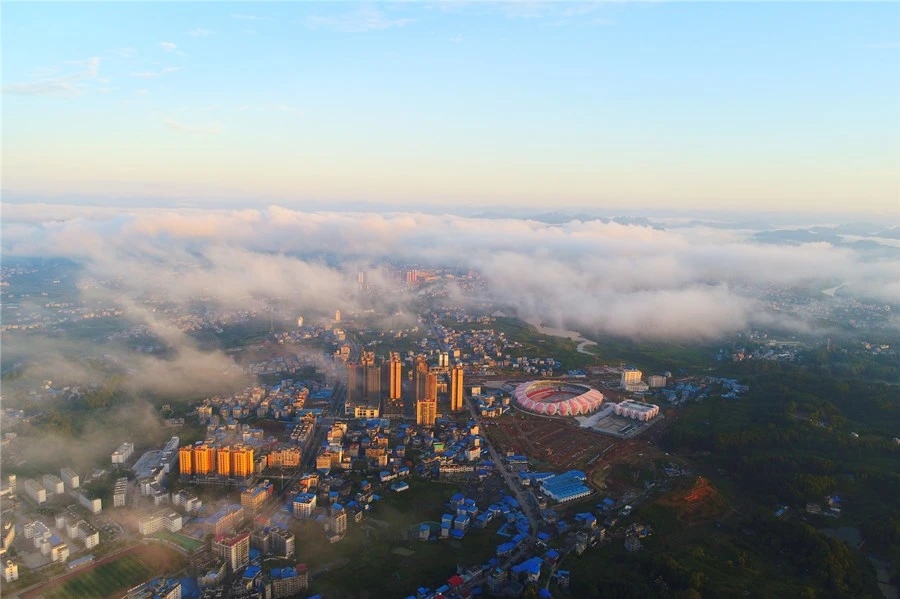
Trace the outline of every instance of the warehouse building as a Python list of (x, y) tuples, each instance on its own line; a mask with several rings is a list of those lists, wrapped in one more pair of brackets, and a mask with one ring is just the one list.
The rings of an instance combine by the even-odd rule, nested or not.
[(540, 484), (542, 492), (555, 501), (562, 503), (586, 497), (592, 493), (591, 489), (585, 485), (586, 477), (585, 473), (577, 470), (573, 470), (542, 480)]

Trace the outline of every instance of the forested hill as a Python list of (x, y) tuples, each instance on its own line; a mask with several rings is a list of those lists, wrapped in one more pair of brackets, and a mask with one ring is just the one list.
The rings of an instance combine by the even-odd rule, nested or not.
[[(779, 505), (791, 508), (785, 518), (792, 527), (791, 539), (806, 538), (807, 552), (792, 547), (789, 560), (806, 560), (802, 556), (820, 545), (826, 555), (829, 541), (809, 527), (849, 526), (858, 528), (864, 540), (863, 551), (890, 559), (893, 563), (893, 579), (896, 585), (900, 575), (900, 444), (895, 439), (900, 437), (900, 390), (897, 364), (882, 357), (861, 357), (821, 351), (804, 355), (801, 363), (750, 362), (729, 366), (734, 375), (750, 385), (750, 392), (739, 400), (712, 398), (684, 410), (668, 429), (665, 442), (670, 450), (689, 457), (706, 468), (717, 481), (730, 489), (755, 515), (755, 528), (768, 531)], [(851, 564), (833, 564), (831, 558), (803, 566), (811, 581), (820, 582), (840, 596), (853, 596), (849, 587)], [(839, 495), (843, 511), (839, 521), (805, 515), (806, 502), (822, 502), (825, 496)]]

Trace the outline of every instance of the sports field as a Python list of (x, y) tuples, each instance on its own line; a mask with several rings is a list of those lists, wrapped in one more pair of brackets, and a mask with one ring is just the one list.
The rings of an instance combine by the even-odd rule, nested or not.
[(171, 542), (181, 547), (189, 553), (204, 545), (203, 541), (184, 535), (163, 530), (152, 535), (160, 539)]
[(145, 545), (133, 548), (107, 561), (103, 560), (97, 564), (77, 571), (24, 594), (22, 599), (30, 599), (42, 596), (46, 599), (103, 599), (121, 596), (130, 588), (159, 575), (171, 572), (182, 566), (186, 559), (172, 549), (158, 545)]
[(127, 589), (148, 579), (152, 576), (153, 572), (151, 568), (143, 563), (139, 557), (128, 555), (116, 561), (101, 565), (94, 570), (65, 582), (64, 584), (44, 594), (46, 599), (67, 599), (71, 598), (96, 599), (103, 599), (119, 590)]

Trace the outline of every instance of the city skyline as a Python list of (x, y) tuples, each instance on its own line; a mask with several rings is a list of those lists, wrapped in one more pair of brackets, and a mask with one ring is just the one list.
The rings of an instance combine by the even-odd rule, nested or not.
[(714, 209), (897, 213), (900, 154), (900, 52), (895, 26), (900, 8), (894, 4), (569, 3), (255, 3), (150, 4), (146, 3), (9, 3), (3, 7), (4, 202), (46, 201), (130, 206), (138, 202), (252, 206), (351, 203), (429, 209), (510, 206), (710, 210)]

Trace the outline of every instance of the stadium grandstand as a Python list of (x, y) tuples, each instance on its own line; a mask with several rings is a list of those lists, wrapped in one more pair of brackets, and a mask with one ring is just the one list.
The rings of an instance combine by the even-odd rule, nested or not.
[(542, 415), (557, 416), (574, 416), (588, 414), (597, 410), (604, 400), (603, 394), (587, 385), (554, 381), (543, 380), (523, 383), (517, 386), (514, 392), (514, 396), (519, 406), (527, 411)]
[(649, 421), (659, 414), (659, 407), (653, 404), (631, 400), (626, 400), (614, 406), (614, 414), (645, 422)]

